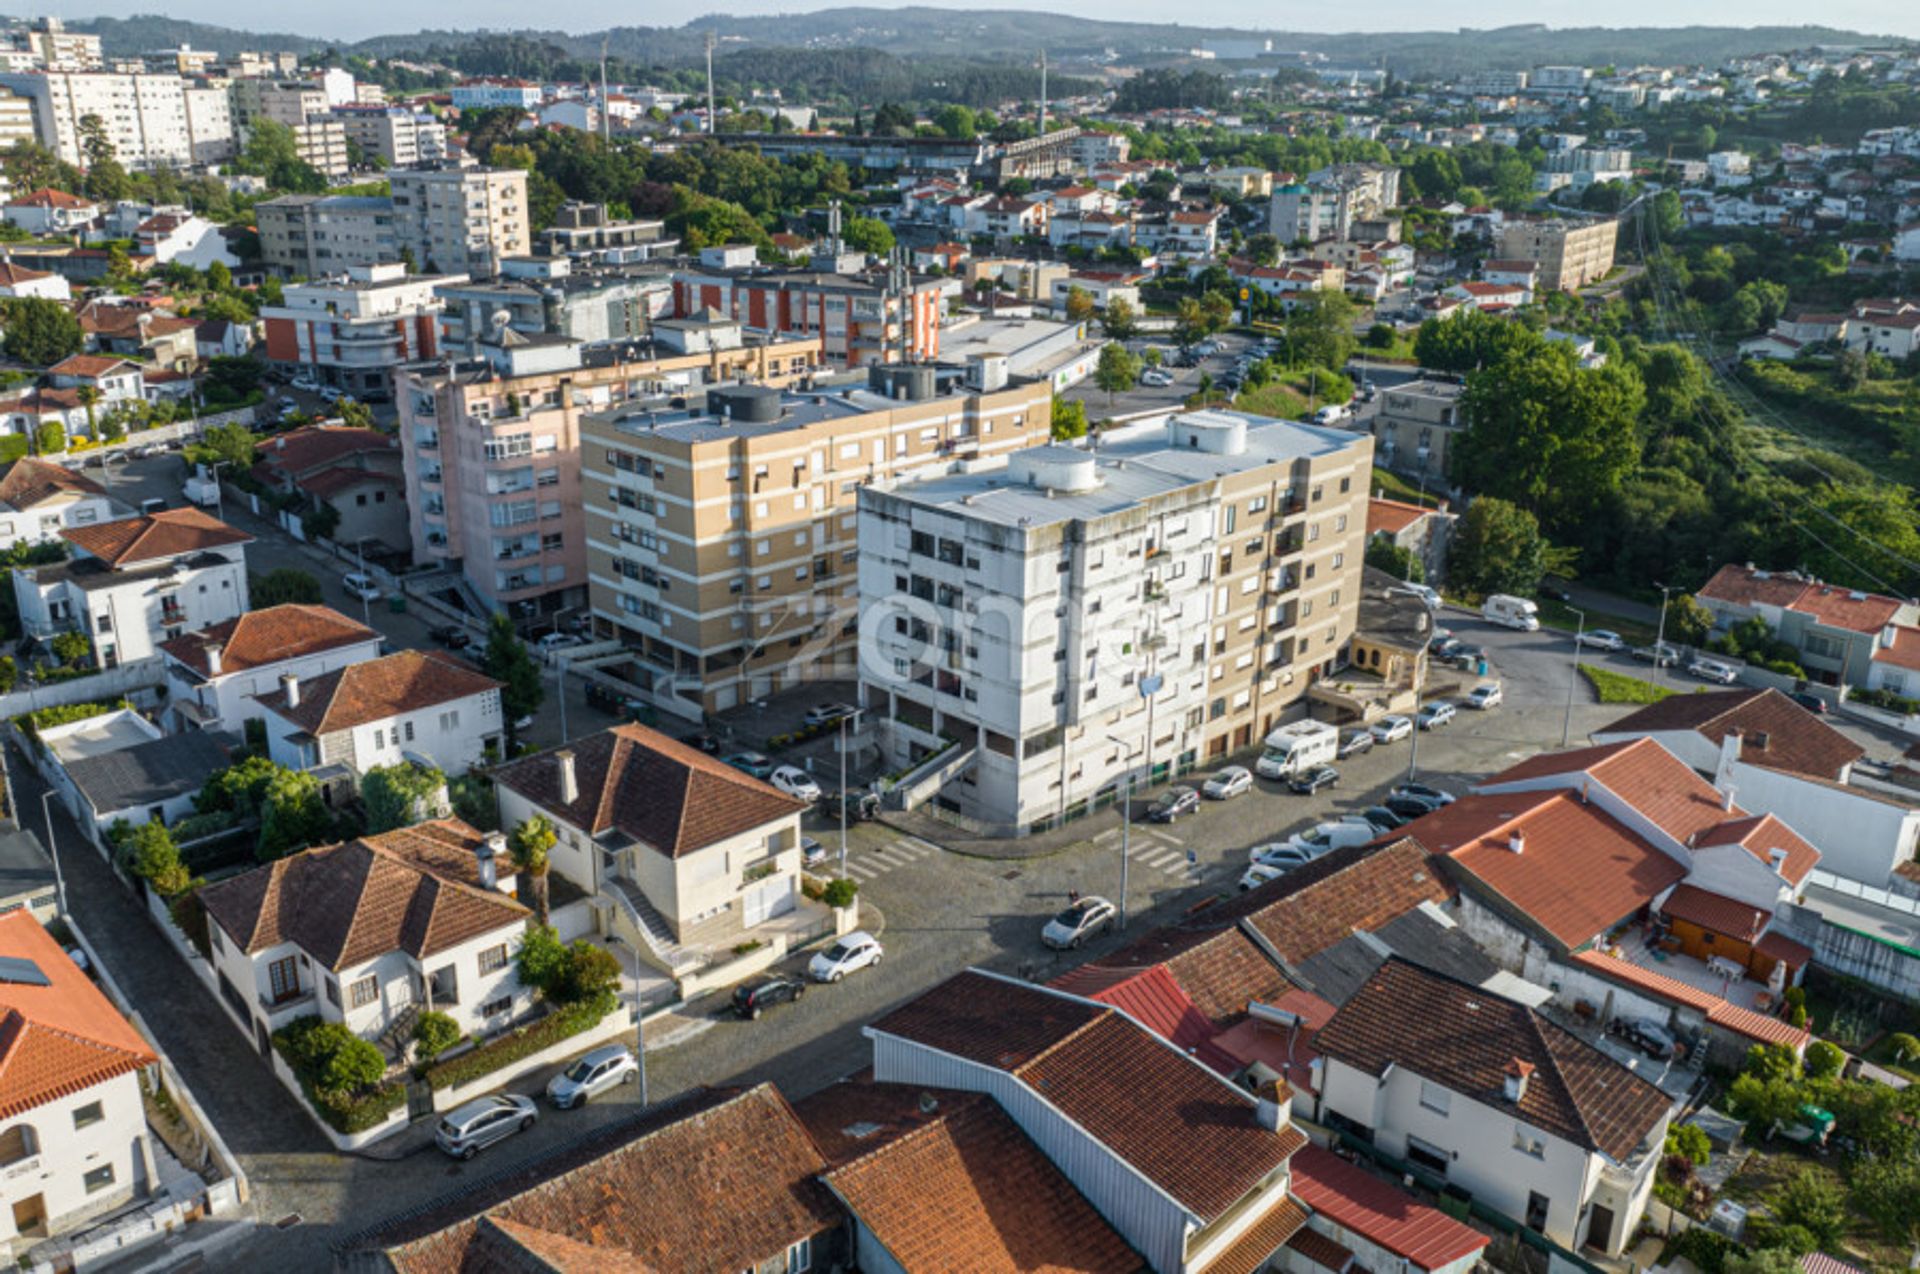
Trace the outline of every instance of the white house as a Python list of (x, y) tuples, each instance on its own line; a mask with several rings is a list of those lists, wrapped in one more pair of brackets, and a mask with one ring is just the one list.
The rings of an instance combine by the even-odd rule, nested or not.
[(208, 734), (169, 738), (133, 709), (119, 709), (80, 720), (42, 729), (37, 733), (46, 753), (41, 769), (78, 824), (102, 850), (109, 846), (108, 833), (115, 823), (137, 825), (156, 820), (168, 825), (194, 812), (196, 797), (210, 777), (230, 763), (227, 747)]
[(157, 1182), (138, 1075), (158, 1060), (152, 1048), (29, 913), (23, 910), (0, 916), (0, 1050), (0, 1234), (14, 1254), (151, 1192)]
[(98, 406), (109, 406), (123, 401), (140, 402), (145, 400), (144, 372), (141, 365), (131, 360), (108, 355), (75, 354), (49, 367), (47, 375), (55, 389), (93, 388), (99, 395)]
[(11, 551), (15, 545), (43, 543), (57, 539), (64, 529), (99, 524), (133, 516), (132, 510), (112, 499), (103, 487), (83, 474), (35, 457), (23, 457), (0, 469), (0, 551)]
[(1897, 260), (1912, 262), (1920, 261), (1920, 220), (1898, 227), (1894, 234), (1893, 255)]
[(171, 730), (242, 731), (248, 721), (265, 719), (266, 711), (256, 697), (279, 689), (281, 676), (289, 673), (301, 681), (379, 657), (380, 634), (326, 606), (288, 604), (246, 613), (224, 623), (161, 643), (167, 681), (167, 716)]
[(0, 213), (7, 222), (34, 235), (61, 234), (89, 224), (100, 215), (101, 209), (94, 201), (50, 188), (41, 188), (6, 203)]
[(277, 690), (255, 697), (265, 711), (270, 756), (277, 763), (297, 770), (344, 764), (355, 773), (414, 759), (457, 777), (501, 747), (503, 724), (500, 683), (442, 652), (403, 650), (385, 657), (347, 665), (312, 678), (282, 672)]
[(234, 618), (250, 609), (244, 547), (252, 537), (198, 510), (181, 509), (62, 530), (61, 535), (74, 549), (75, 558), (62, 564), (15, 569), (13, 587), (24, 633), (46, 640), (63, 631), (77, 630), (89, 635), (102, 668), (152, 657), (161, 641)]
[(0, 297), (33, 297), (63, 301), (71, 300), (71, 286), (64, 276), (50, 272), (35, 270), (0, 260)]
[(292, 855), (201, 889), (220, 996), (264, 1055), (273, 1032), (299, 1016), (317, 1015), (400, 1052), (420, 1011), (449, 1013), (463, 1032), (485, 1034), (505, 1029), (531, 1007), (531, 992), (520, 981), (512, 958), (532, 914), (513, 897), (511, 867), (502, 835), (484, 835), (457, 819), (443, 819)]
[(1321, 1110), (1335, 1126), (1368, 1140), (1379, 1149), (1567, 1247), (1616, 1255), (1632, 1242), (1654, 1183), (1670, 1112), (1668, 1096), (1602, 1051), (1520, 1003), (1392, 957), (1321, 1028), (1314, 1041), (1322, 1061)]

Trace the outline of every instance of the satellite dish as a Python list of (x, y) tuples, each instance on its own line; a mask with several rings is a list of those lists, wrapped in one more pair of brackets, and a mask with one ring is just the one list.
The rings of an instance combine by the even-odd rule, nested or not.
[(512, 318), (511, 313), (503, 308), (493, 311), (490, 317), (490, 323), (496, 333), (504, 332), (511, 324)]

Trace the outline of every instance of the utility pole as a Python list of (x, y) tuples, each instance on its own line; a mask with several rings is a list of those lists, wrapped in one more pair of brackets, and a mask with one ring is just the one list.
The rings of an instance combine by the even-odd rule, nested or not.
[(710, 29), (705, 36), (705, 47), (707, 82), (707, 132), (711, 135), (717, 131), (717, 122), (715, 102), (713, 71), (713, 58), (715, 43), (714, 35)]
[(608, 89), (607, 58), (607, 39), (603, 36), (600, 63), (600, 71), (601, 89), (600, 98), (601, 130), (603, 142), (610, 142), (610, 99)]
[(1667, 611), (1669, 594), (1677, 589), (1657, 582), (1655, 586), (1662, 592), (1662, 601), (1654, 650), (1655, 654), (1655, 666), (1657, 671), (1659, 666), (1658, 661), (1663, 646), (1664, 632), (1664, 624)]
[[(1571, 715), (1574, 699), (1575, 687), (1578, 680), (1579, 658), (1584, 635), (1584, 611), (1569, 607), (1578, 617), (1576, 636), (1573, 651), (1563, 723), (1563, 735), (1561, 743), (1562, 748), (1569, 747)], [(1656, 647), (1656, 667), (1658, 651)]]
[(840, 834), (839, 875), (846, 877), (846, 863), (848, 851), (848, 822), (847, 803), (848, 799), (847, 752), (847, 725), (864, 713), (865, 709), (860, 709), (841, 717), (839, 723), (840, 779), (839, 810)]

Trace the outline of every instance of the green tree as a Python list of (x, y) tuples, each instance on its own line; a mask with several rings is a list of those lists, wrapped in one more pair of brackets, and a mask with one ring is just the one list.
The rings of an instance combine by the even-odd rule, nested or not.
[(1509, 593), (1528, 595), (1534, 592), (1545, 569), (1547, 547), (1533, 514), (1511, 502), (1494, 497), (1475, 498), (1461, 522), (1450, 551), (1450, 577), (1469, 590), (1480, 594)]
[(1846, 1062), (1846, 1053), (1828, 1040), (1816, 1039), (1809, 1044), (1805, 1051), (1804, 1069), (1807, 1076), (1812, 1079), (1824, 1079), (1837, 1075)]
[(82, 406), (86, 413), (88, 434), (90, 438), (98, 439), (96, 411), (96, 407), (103, 397), (102, 393), (95, 385), (83, 384), (75, 388), (75, 396)]
[(1377, 536), (1369, 540), (1365, 554), (1365, 564), (1384, 571), (1401, 580), (1416, 583), (1425, 583), (1424, 566), (1417, 554), (1410, 549), (1396, 544), (1385, 536)]
[(1704, 1166), (1711, 1157), (1711, 1142), (1707, 1135), (1699, 1126), (1691, 1124), (1670, 1125), (1665, 1139), (1664, 1154), (1683, 1156), (1694, 1167)]
[(1741, 1073), (1766, 1082), (1798, 1080), (1801, 1075), (1800, 1058), (1787, 1045), (1766, 1045), (1756, 1044), (1750, 1048), (1743, 1062)]
[(1850, 1177), (1850, 1199), (1855, 1209), (1875, 1224), (1890, 1243), (1908, 1250), (1920, 1245), (1920, 1167), (1910, 1158), (1896, 1159), (1880, 1157), (1855, 1160)]
[(1414, 343), (1415, 358), (1423, 368), (1458, 373), (1467, 373), (1502, 362), (1511, 355), (1544, 346), (1544, 338), (1525, 325), (1474, 309), (1466, 309), (1444, 319), (1424, 321), (1417, 332)]
[(849, 249), (883, 257), (892, 251), (896, 242), (894, 232), (887, 223), (876, 218), (854, 216), (847, 219), (842, 235), (843, 241)]
[(532, 716), (544, 700), (544, 683), (538, 666), (514, 629), (511, 619), (503, 613), (496, 612), (490, 621), (487, 640), (482, 657), (482, 668), (490, 676), (503, 683), (502, 704), (508, 723), (509, 738), (518, 741), (519, 720)]
[(319, 783), (312, 774), (275, 767), (277, 771), (266, 784), (260, 807), (261, 829), (256, 852), (261, 861), (271, 861), (331, 839), (334, 833), (334, 821), (321, 796)]
[(71, 667), (77, 667), (87, 659), (92, 652), (91, 641), (85, 633), (77, 631), (64, 631), (53, 637), (50, 643), (51, 651), (61, 664)]
[(1722, 1266), (1722, 1274), (1799, 1274), (1802, 1256), (1790, 1247), (1781, 1246), (1752, 1250), (1740, 1249), (1729, 1255)]
[(256, 437), (245, 425), (237, 422), (214, 426), (203, 431), (200, 441), (187, 447), (184, 454), (189, 462), (209, 465), (226, 464), (229, 474), (242, 473), (250, 470), (256, 461)]
[(387, 1067), (385, 1058), (375, 1045), (356, 1036), (348, 1035), (341, 1040), (321, 1072), (317, 1086), (339, 1092), (355, 1092), (375, 1086), (384, 1079)]
[(1176, 341), (1184, 351), (1204, 338), (1207, 330), (1207, 317), (1198, 299), (1188, 296), (1180, 299), (1176, 306), (1175, 323)]
[(322, 586), (315, 576), (298, 568), (283, 567), (270, 571), (267, 575), (251, 577), (249, 583), (249, 596), (255, 610), (286, 604), (317, 605), (323, 602)]
[(435, 800), (446, 786), (446, 777), (441, 770), (404, 761), (392, 765), (375, 767), (367, 771), (361, 782), (361, 798), (366, 811), (367, 831), (374, 834), (413, 825), (424, 817), (436, 817), (441, 811)]
[(344, 425), (355, 428), (366, 429), (374, 429), (374, 418), (371, 408), (354, 397), (342, 397), (335, 406), (335, 413)]
[(1248, 236), (1244, 246), (1244, 255), (1256, 265), (1271, 267), (1277, 262), (1282, 245), (1274, 234), (1262, 232)]
[(567, 963), (567, 949), (552, 928), (544, 925), (528, 925), (515, 954), (516, 969), (521, 983), (535, 989), (542, 997), (550, 1000), (557, 998), (555, 992), (563, 986)]
[(1843, 1237), (1848, 1223), (1846, 1196), (1839, 1185), (1809, 1167), (1790, 1179), (1774, 1200), (1773, 1210), (1776, 1220), (1783, 1225), (1796, 1225), (1804, 1228), (1813, 1235), (1819, 1248), (1823, 1250), (1835, 1248)]
[(1920, 1038), (1908, 1032), (1898, 1032), (1891, 1035), (1888, 1042), (1893, 1051), (1896, 1064), (1904, 1065), (1909, 1062), (1920, 1060)]
[(81, 351), (84, 343), (84, 333), (74, 312), (58, 301), (36, 297), (19, 297), (0, 302), (0, 320), (4, 320), (6, 353), (18, 361), (41, 367), (49, 366)]
[(854, 879), (842, 877), (828, 882), (822, 891), (822, 901), (831, 908), (843, 908), (851, 905), (857, 895), (858, 883)]
[(1835, 387), (1843, 393), (1855, 393), (1864, 387), (1869, 377), (1869, 368), (1865, 356), (1857, 350), (1849, 349), (1842, 352), (1836, 359), (1832, 375)]
[(1665, 635), (1677, 643), (1692, 646), (1699, 646), (1705, 643), (1714, 626), (1715, 620), (1713, 613), (1692, 594), (1680, 594), (1670, 599), (1665, 620)]
[(271, 119), (257, 118), (250, 123), (248, 142), (234, 166), (238, 171), (263, 177), (273, 189), (293, 193), (323, 193), (328, 186), (325, 177), (299, 157), (297, 139), (291, 128)]
[(1395, 329), (1388, 323), (1375, 322), (1369, 327), (1366, 336), (1366, 344), (1370, 349), (1383, 350), (1391, 350), (1397, 337)]
[(412, 1033), (419, 1061), (430, 1063), (442, 1053), (460, 1042), (464, 1036), (457, 1023), (450, 1015), (436, 1009), (422, 1013), (417, 1019)]
[(974, 112), (964, 105), (949, 104), (935, 111), (931, 118), (934, 127), (946, 137), (959, 140), (973, 139), (978, 134), (978, 124)]
[(1101, 312), (1101, 321), (1104, 332), (1111, 340), (1124, 341), (1132, 337), (1137, 330), (1138, 322), (1134, 306), (1124, 296), (1113, 296)]
[(191, 873), (182, 861), (172, 837), (164, 823), (154, 820), (132, 829), (123, 848), (123, 861), (134, 876), (145, 881), (152, 890), (163, 898), (171, 898), (189, 887), (192, 880)]
[(207, 269), (206, 275), (208, 288), (215, 293), (227, 293), (233, 290), (233, 281), (231, 271), (225, 263), (216, 260)]
[(1084, 402), (1056, 397), (1052, 401), (1050, 437), (1055, 441), (1068, 441), (1086, 436), (1089, 426)]
[(65, 426), (60, 420), (43, 421), (38, 428), (35, 438), (36, 450), (38, 454), (45, 455), (63, 452), (68, 448), (68, 437)]
[(1065, 299), (1064, 308), (1067, 321), (1077, 324), (1086, 322), (1093, 317), (1096, 308), (1091, 294), (1081, 287), (1071, 285)]
[(1139, 360), (1118, 343), (1109, 343), (1101, 350), (1094, 377), (1096, 385), (1108, 393), (1110, 411), (1115, 394), (1132, 388), (1137, 381), (1140, 371)]
[(98, 114), (82, 115), (77, 126), (81, 149), (87, 168), (83, 190), (91, 198), (103, 201), (117, 201), (131, 197), (134, 187), (124, 167), (118, 160), (104, 121)]
[(1290, 360), (1335, 371), (1342, 369), (1352, 354), (1355, 344), (1353, 329), (1357, 308), (1344, 292), (1335, 290), (1298, 294), (1286, 320)]
[(550, 869), (550, 852), (557, 843), (557, 833), (552, 822), (543, 815), (535, 815), (517, 824), (509, 839), (509, 848), (518, 875), (527, 881), (529, 895), (539, 923), (543, 926), (547, 923), (548, 901), (548, 877)]

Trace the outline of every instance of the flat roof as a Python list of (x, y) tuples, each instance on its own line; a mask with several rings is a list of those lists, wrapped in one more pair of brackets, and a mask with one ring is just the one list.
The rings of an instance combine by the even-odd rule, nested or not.
[(1817, 911), (1829, 923), (1875, 940), (1920, 958), (1920, 902), (1844, 879), (1816, 869), (1802, 886), (1802, 894), (1810, 908)]
[(143, 728), (123, 710), (86, 720), (76, 728), (46, 742), (49, 749), (61, 762), (72, 762), (123, 750), (156, 740), (150, 728)]
[[(653, 406), (638, 402), (595, 414), (587, 418), (614, 431), (639, 438), (663, 438), (688, 444), (773, 435), (822, 423), (911, 406), (953, 402), (970, 396), (973, 391), (963, 388), (916, 400), (890, 398), (867, 389), (864, 382), (857, 386), (818, 388), (810, 391), (763, 389), (766, 396), (778, 395), (781, 415), (776, 420), (760, 422), (722, 417), (706, 408), (671, 408), (662, 400)], [(704, 386), (710, 392), (740, 391), (744, 386), (729, 383)], [(1009, 384), (1032, 383), (1017, 378)], [(945, 369), (957, 377), (958, 369)]]

